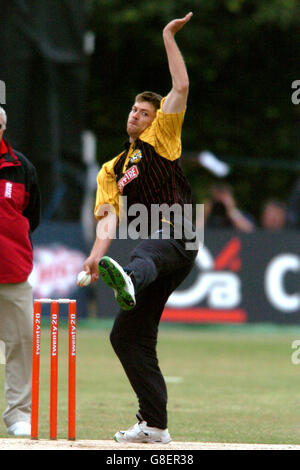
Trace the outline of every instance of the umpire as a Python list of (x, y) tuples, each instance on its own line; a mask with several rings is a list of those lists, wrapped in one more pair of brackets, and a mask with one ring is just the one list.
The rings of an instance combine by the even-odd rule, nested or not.
[(8, 433), (15, 436), (30, 436), (31, 394), (32, 331), (32, 289), (27, 280), (33, 266), (33, 254), (31, 238), (31, 232), (38, 226), (40, 218), (40, 196), (35, 168), (24, 155), (12, 149), (9, 143), (3, 137), (7, 122), (6, 110), (0, 107), (0, 239), (0, 340), (5, 343), (5, 394), (8, 406), (4, 412), (3, 417)]
[(188, 13), (184, 18), (171, 21), (164, 29), (163, 36), (172, 82), (172, 89), (165, 98), (153, 92), (145, 92), (137, 95), (127, 121), (128, 143), (125, 150), (112, 160), (103, 165), (97, 177), (98, 186), (95, 208), (95, 214), (99, 221), (96, 239), (90, 255), (84, 264), (84, 270), (92, 275), (92, 281), (96, 280), (100, 274), (105, 283), (114, 289), (116, 300), (121, 309), (115, 321), (110, 338), (113, 347), (139, 400), (138, 422), (129, 430), (116, 432), (114, 439), (120, 442), (155, 442), (168, 443), (171, 439), (167, 425), (167, 392), (166, 385), (158, 364), (156, 349), (159, 322), (168, 297), (185, 278), (192, 269), (197, 250), (187, 249), (185, 236), (191, 231), (190, 221), (181, 218), (180, 223), (184, 236), (178, 237), (178, 220), (171, 216), (167, 218), (161, 216), (154, 234), (141, 241), (131, 254), (130, 263), (124, 269), (114, 260), (105, 255), (115, 234), (120, 214), (119, 195), (126, 196), (128, 209), (138, 203), (147, 209), (149, 228), (152, 224), (151, 210), (154, 205), (176, 205), (181, 208), (192, 203), (191, 190), (178, 162), (181, 154), (181, 131), (187, 102), (189, 82), (185, 64), (174, 38), (175, 34), (190, 20), (192, 13)]

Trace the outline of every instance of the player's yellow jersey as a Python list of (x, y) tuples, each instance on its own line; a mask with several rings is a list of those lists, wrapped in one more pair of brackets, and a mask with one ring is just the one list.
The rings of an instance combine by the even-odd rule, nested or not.
[(170, 205), (177, 203), (184, 205), (192, 202), (190, 186), (183, 173), (179, 161), (181, 154), (181, 132), (184, 119), (185, 111), (179, 113), (167, 114), (163, 112), (162, 107), (165, 98), (162, 99), (161, 105), (152, 123), (133, 144), (127, 144), (126, 149), (113, 159), (103, 165), (97, 177), (97, 191), (95, 207), (95, 216), (99, 218), (99, 208), (104, 204), (111, 204), (119, 216), (119, 195), (127, 196), (127, 207), (136, 203), (144, 204), (150, 210), (152, 204), (161, 204), (165, 203)]

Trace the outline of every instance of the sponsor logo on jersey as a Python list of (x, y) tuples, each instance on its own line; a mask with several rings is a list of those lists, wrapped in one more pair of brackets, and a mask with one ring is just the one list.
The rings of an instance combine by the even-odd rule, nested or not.
[(126, 171), (124, 175), (118, 182), (118, 188), (120, 192), (121, 193), (122, 193), (125, 186), (133, 180), (138, 177), (139, 173), (138, 169), (136, 165), (133, 166)]
[(6, 182), (5, 187), (5, 195), (4, 193), (5, 198), (11, 198), (12, 196), (12, 183), (10, 182)]

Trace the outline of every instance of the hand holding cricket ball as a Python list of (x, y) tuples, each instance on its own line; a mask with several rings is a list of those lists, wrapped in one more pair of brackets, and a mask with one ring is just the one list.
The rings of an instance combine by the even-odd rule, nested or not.
[(91, 275), (85, 271), (82, 271), (78, 274), (77, 279), (77, 283), (80, 287), (84, 287), (89, 285), (91, 282)]
[(85, 261), (85, 262), (83, 266), (84, 270), (79, 273), (77, 277), (77, 285), (80, 287), (84, 287), (98, 280), (99, 276), (98, 264), (99, 260), (97, 257), (91, 256)]

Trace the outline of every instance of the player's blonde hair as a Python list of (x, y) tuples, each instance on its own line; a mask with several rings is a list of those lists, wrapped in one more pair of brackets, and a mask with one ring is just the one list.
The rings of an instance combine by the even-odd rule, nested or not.
[(160, 104), (163, 97), (160, 95), (154, 92), (148, 91), (144, 91), (136, 96), (135, 99), (136, 102), (141, 102), (143, 101), (150, 102), (155, 108), (157, 111), (160, 107)]

